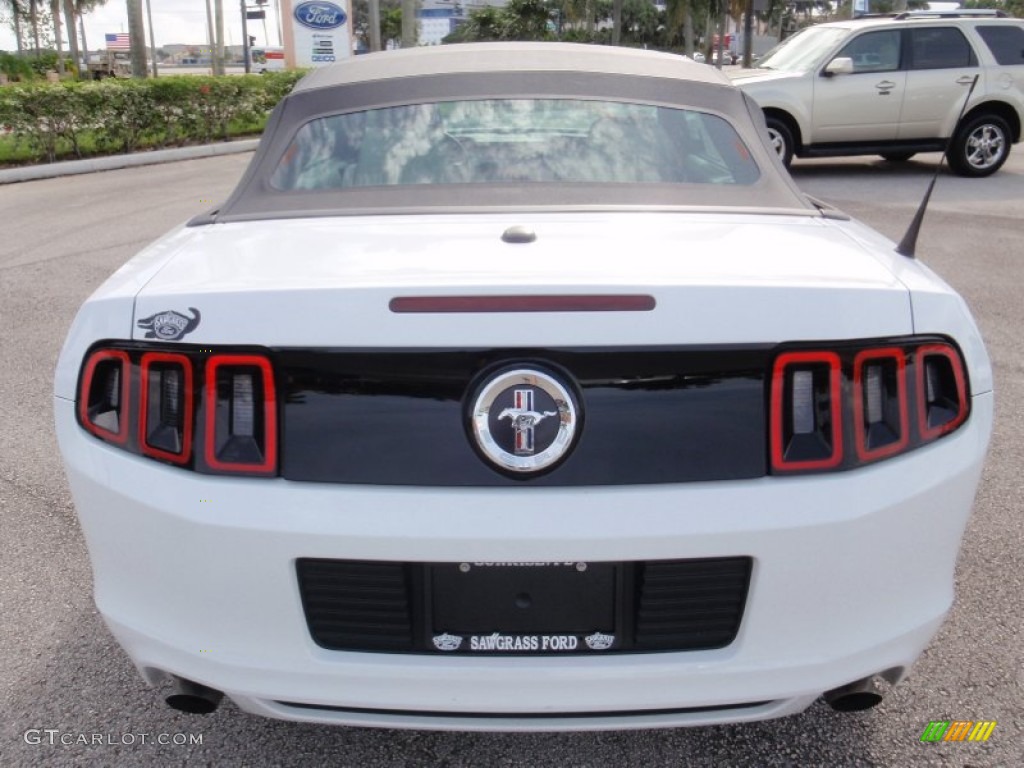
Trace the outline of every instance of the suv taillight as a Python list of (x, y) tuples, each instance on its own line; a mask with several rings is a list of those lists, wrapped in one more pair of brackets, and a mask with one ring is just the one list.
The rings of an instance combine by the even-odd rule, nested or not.
[(211, 354), (209, 350), (177, 348), (172, 352), (134, 345), (129, 348), (94, 348), (86, 357), (79, 384), (77, 417), (84, 428), (99, 438), (137, 454), (207, 473), (276, 475), (277, 469), (277, 403), (274, 370), (266, 353)]
[(776, 355), (772, 368), (769, 399), (770, 411), (769, 452), (771, 471), (777, 474), (854, 468), (919, 447), (957, 429), (966, 419), (970, 408), (964, 364), (958, 349), (946, 341), (912, 339), (875, 345), (821, 345), (811, 349), (787, 350)]

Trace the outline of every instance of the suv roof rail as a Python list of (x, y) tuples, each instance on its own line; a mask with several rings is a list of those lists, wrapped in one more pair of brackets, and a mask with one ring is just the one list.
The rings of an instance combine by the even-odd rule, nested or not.
[(1005, 11), (996, 9), (954, 9), (952, 10), (929, 10), (905, 11), (891, 16), (896, 20), (902, 20), (910, 18), (933, 18), (986, 17), (1009, 18), (1009, 15)]

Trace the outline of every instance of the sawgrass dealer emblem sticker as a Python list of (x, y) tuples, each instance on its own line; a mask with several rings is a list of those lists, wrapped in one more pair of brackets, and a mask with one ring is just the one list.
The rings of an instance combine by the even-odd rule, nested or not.
[(473, 402), (470, 419), (472, 436), (483, 455), (498, 468), (520, 474), (536, 473), (554, 466), (566, 456), (578, 431), (579, 410), (568, 387), (553, 375), (537, 368), (522, 367), (499, 372), (486, 380)]
[(144, 339), (158, 339), (168, 341), (176, 340), (193, 331), (199, 324), (201, 317), (199, 310), (193, 307), (188, 307), (193, 316), (189, 317), (176, 311), (171, 310), (163, 311), (137, 321), (137, 327), (146, 331)]

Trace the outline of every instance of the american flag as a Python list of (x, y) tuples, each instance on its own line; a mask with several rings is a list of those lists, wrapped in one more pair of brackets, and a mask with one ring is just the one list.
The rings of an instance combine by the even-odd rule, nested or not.
[(105, 37), (106, 46), (107, 50), (130, 50), (130, 37), (128, 33), (116, 33), (112, 34), (108, 33)]

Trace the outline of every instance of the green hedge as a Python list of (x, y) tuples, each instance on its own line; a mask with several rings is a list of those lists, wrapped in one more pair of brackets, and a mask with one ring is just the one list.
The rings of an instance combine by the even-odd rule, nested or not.
[(74, 82), (18, 84), (0, 87), (0, 124), (17, 143), (27, 149), (26, 159), (36, 162), (83, 156), (88, 153), (128, 153), (143, 147), (159, 148), (227, 139), (230, 134), (259, 132), (269, 112), (294, 86), (304, 72), (283, 72), (258, 75), (213, 77), (187, 75), (141, 80), (109, 79), (98, 82)]

